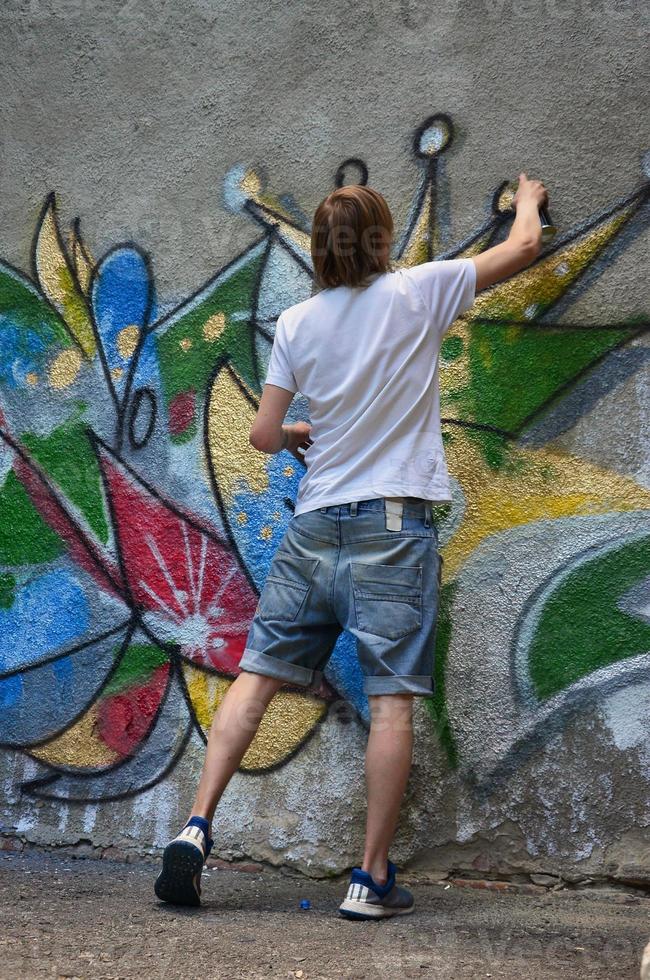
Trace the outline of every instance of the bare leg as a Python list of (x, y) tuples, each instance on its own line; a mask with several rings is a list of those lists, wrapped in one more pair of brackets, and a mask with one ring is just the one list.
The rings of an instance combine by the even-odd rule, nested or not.
[(209, 734), (205, 760), (191, 815), (203, 817), (211, 822), (217, 805), (231, 777), (238, 768), (243, 757), (254, 737), (267, 707), (274, 695), (285, 682), (279, 679), (243, 670), (230, 687), (214, 716)]
[(389, 694), (369, 697), (371, 713), (371, 724), (366, 753), (367, 815), (365, 850), (362, 869), (369, 873), (378, 884), (385, 884), (387, 877), (387, 865), (388, 853), (398, 822), (400, 807), (411, 768), (413, 741), (412, 718), (413, 694)]

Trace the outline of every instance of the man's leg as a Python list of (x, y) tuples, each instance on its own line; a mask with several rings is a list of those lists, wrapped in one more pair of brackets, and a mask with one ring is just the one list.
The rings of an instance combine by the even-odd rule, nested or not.
[(211, 822), (217, 805), (231, 777), (238, 768), (243, 757), (254, 737), (267, 707), (275, 694), (286, 681), (244, 670), (239, 674), (230, 687), (213, 718), (201, 777), (190, 816), (201, 816)]
[(398, 823), (400, 807), (411, 769), (413, 740), (412, 718), (413, 694), (388, 694), (369, 696), (371, 723), (366, 752), (367, 815), (365, 849), (362, 870), (367, 871), (378, 884), (386, 884), (388, 852)]

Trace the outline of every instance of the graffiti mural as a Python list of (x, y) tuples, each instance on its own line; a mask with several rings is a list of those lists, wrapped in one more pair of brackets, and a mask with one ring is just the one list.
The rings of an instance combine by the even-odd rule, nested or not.
[[(273, 197), (250, 168), (236, 167), (225, 178), (224, 204), (260, 226), (260, 238), (177, 307), (160, 310), (151, 260), (135, 243), (120, 244), (94, 259), (76, 220), (64, 237), (52, 194), (36, 220), (31, 277), (3, 262), (0, 271), (0, 743), (28, 754), (40, 770), (21, 787), (28, 794), (64, 800), (101, 801), (137, 794), (166, 777), (181, 757), (193, 730), (205, 740), (214, 711), (234, 678), (260, 590), (291, 513), (303, 467), (290, 453), (269, 456), (253, 449), (247, 439), (263, 384), (278, 314), (313, 293), (309, 225), (292, 199)], [(646, 313), (622, 322), (613, 314), (598, 326), (566, 320), (572, 303), (636, 235), (646, 220), (650, 183), (646, 179), (628, 195), (555, 238), (529, 269), (485, 291), (449, 331), (441, 348), (441, 410), (454, 502), (437, 508), (444, 568), (434, 696), (429, 701), (431, 724), (441, 739), (451, 766), (461, 765), (480, 779), (490, 778), (555, 718), (610, 685), (625, 686), (650, 667), (650, 491), (639, 482), (572, 455), (553, 443), (619, 381), (640, 371), (649, 350), (635, 341), (648, 330)], [(454, 140), (452, 119), (436, 114), (413, 134), (413, 155), (421, 174), (404, 232), (394, 247), (395, 266), (474, 255), (503, 239), (512, 221), (510, 184), (505, 180), (492, 194), (489, 216), (467, 239), (445, 250), (439, 203), (441, 161)], [(345, 699), (361, 725), (368, 725), (368, 709), (351, 634), (342, 633), (318, 691), (286, 687), (276, 694), (241, 767), (252, 775), (289, 763), (337, 700)], [(508, 701), (493, 750), (476, 754), (471, 733), (479, 716), (458, 708), (464, 687), (480, 678), (487, 702)], [(472, 604), (496, 621), (497, 646), (468, 658), (475, 631), (462, 611)], [(351, 157), (338, 168), (334, 183), (368, 182), (366, 162)], [(502, 557), (503, 583), (480, 570), (487, 547)], [(298, 393), (288, 418), (309, 418), (306, 400)], [(520, 581), (505, 585), (510, 562)]]

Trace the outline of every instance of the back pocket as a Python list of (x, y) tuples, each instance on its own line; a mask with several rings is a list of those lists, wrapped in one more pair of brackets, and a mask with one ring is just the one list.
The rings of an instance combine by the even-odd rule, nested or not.
[(296, 619), (308, 593), (320, 559), (300, 557), (286, 552), (276, 551), (259, 600), (257, 612), (261, 618), (283, 621), (292, 621)]
[(419, 629), (422, 624), (422, 566), (371, 564), (351, 561), (350, 566), (355, 613), (358, 627), (365, 632), (389, 639), (397, 639)]

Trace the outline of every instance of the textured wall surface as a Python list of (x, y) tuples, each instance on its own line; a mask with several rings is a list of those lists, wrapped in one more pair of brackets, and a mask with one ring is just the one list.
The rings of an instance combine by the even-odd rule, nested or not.
[[(395, 264), (475, 254), (508, 234), (509, 181), (522, 170), (545, 180), (559, 232), (531, 268), (483, 293), (447, 334), (441, 352), (443, 433), (455, 501), (438, 512), (444, 569), (434, 698), (417, 700), (415, 762), (393, 858), (426, 869), (462, 869), (483, 875), (533, 871), (650, 880), (650, 379), (649, 375), (647, 9), (625, 2), (514, 3), (480, 0), (275, 3), (133, 2), (101, 4), (8, 0), (2, 11), (0, 310), (0, 832), (34, 842), (144, 853), (163, 846), (187, 814), (213, 712), (232, 681), (269, 563), (287, 525), (302, 470), (294, 456), (256, 453), (247, 442), (279, 312), (312, 294), (308, 223), (317, 203), (336, 183), (366, 181), (387, 195), (396, 220)], [(281, 689), (218, 810), (216, 852), (227, 859), (254, 858), (323, 875), (359, 860), (364, 820), (363, 759), (368, 713), (351, 635), (341, 635), (320, 690)], [(297, 395), (289, 418), (307, 418), (306, 401)]]

